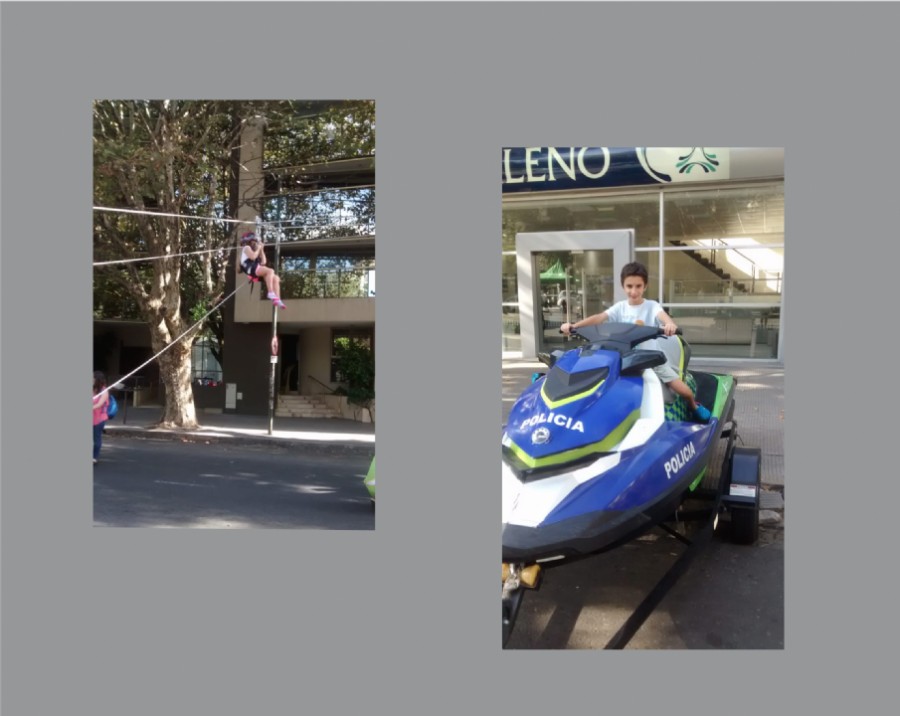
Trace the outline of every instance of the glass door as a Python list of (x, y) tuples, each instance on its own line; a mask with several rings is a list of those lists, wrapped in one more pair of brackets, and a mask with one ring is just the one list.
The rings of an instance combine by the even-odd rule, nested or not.
[(561, 325), (601, 312), (623, 297), (617, 277), (623, 265), (631, 260), (633, 245), (633, 230), (546, 232), (517, 234), (516, 243), (520, 320), (523, 357), (535, 357), (538, 353), (568, 346), (569, 339), (560, 333)]
[(545, 351), (562, 346), (567, 339), (558, 331), (563, 322), (574, 322), (583, 318), (603, 311), (614, 303), (615, 285), (614, 251), (610, 249), (593, 249), (558, 252), (534, 252), (533, 257), (540, 276), (540, 326), (537, 351)]

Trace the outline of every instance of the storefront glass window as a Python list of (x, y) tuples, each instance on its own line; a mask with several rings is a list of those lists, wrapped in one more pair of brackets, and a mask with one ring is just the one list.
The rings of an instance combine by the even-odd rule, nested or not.
[(522, 232), (634, 229), (636, 246), (659, 246), (659, 193), (610, 195), (595, 197), (541, 199), (503, 207), (503, 237), (502, 250), (515, 251), (515, 235)]
[(664, 193), (665, 230), (664, 234), (665, 246), (683, 246), (689, 248), (706, 245), (712, 241), (735, 240), (742, 239), (761, 246), (773, 244), (780, 245), (784, 243), (784, 206), (783, 183), (703, 191), (697, 190)]
[[(518, 345), (519, 314), (515, 239), (517, 233), (614, 229), (635, 229), (635, 259), (646, 265), (651, 279), (647, 296), (660, 302), (684, 329), (697, 357), (774, 358), (777, 350), (784, 267), (784, 184), (779, 181), (708, 189), (672, 190), (668, 188), (629, 194), (607, 194), (600, 196), (563, 196), (507, 201), (503, 209), (502, 266), (503, 350), (514, 351)], [(542, 282), (540, 295), (544, 313), (555, 311), (554, 286)], [(540, 256), (539, 272), (545, 272), (556, 257), (551, 251)], [(571, 258), (562, 257), (563, 267), (573, 266)], [(545, 329), (557, 317), (545, 316)], [(660, 216), (661, 197), (664, 219)]]
[(501, 273), (502, 287), (502, 304), (517, 303), (518, 299), (517, 293), (518, 289), (516, 259), (515, 253), (503, 253), (501, 261), (502, 269)]
[(520, 332), (520, 317), (519, 310), (517, 305), (504, 305), (502, 309), (502, 351), (517, 352), (522, 350)]
[(696, 248), (674, 252), (665, 252), (665, 282), (662, 286), (664, 303), (720, 303), (741, 304), (780, 303), (783, 280), (784, 248), (763, 248), (756, 245), (725, 240), (730, 243), (718, 242), (705, 244), (695, 244)]
[(777, 307), (753, 309), (724, 307), (718, 308), (669, 308), (669, 313), (682, 330), (685, 340), (691, 345), (693, 356), (707, 358), (741, 358), (776, 359), (780, 327), (780, 311)]

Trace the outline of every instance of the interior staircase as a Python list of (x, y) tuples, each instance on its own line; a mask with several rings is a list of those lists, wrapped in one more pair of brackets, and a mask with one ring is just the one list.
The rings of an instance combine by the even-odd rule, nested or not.
[[(718, 276), (724, 280), (732, 280), (731, 274), (718, 267), (698, 251), (690, 248), (688, 251), (684, 252), (687, 256)], [(732, 284), (735, 290), (748, 293), (749, 289), (743, 282), (735, 280)], [(689, 245), (681, 240), (669, 240), (672, 245), (684, 247)]]
[(330, 407), (322, 397), (296, 394), (279, 394), (274, 417), (326, 418), (341, 418), (340, 412)]

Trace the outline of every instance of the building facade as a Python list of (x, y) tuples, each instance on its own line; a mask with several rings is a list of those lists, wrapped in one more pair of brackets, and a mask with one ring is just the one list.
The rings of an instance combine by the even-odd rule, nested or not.
[(260, 223), (256, 231), (265, 240), (267, 261), (279, 274), (285, 310), (276, 310), (266, 298), (264, 284), (251, 288), (246, 276), (239, 272), (240, 252), (235, 252), (234, 271), (229, 277), (228, 293), (246, 282), (247, 288), (236, 293), (232, 310), (225, 313), (225, 355), (222, 384), (224, 410), (263, 415), (269, 411), (270, 386), (274, 364), (276, 402), (286, 402), (292, 396), (328, 396), (340, 384), (334, 368), (335, 345), (342, 339), (357, 340), (375, 348), (375, 285), (374, 156), (293, 167), (263, 169), (264, 128), (249, 123), (243, 136), (238, 220)]
[(618, 275), (622, 266), (633, 259), (647, 265), (650, 279), (646, 297), (659, 301), (684, 332), (696, 358), (782, 361), (784, 332), (784, 150), (779, 148), (518, 147), (502, 149), (502, 262), (503, 355), (530, 358), (564, 343), (558, 326), (598, 312), (624, 298)]

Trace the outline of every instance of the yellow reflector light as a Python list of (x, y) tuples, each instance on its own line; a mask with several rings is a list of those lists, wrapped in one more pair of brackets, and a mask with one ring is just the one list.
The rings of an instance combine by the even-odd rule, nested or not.
[(534, 588), (537, 583), (541, 569), (540, 565), (534, 564), (523, 569), (520, 574), (520, 579), (527, 587)]
[[(530, 588), (535, 588), (540, 574), (541, 568), (538, 564), (533, 564), (519, 570), (518, 575), (520, 581), (523, 586)], [(504, 584), (510, 576), (511, 572), (511, 566), (507, 563), (502, 563), (502, 581)]]

